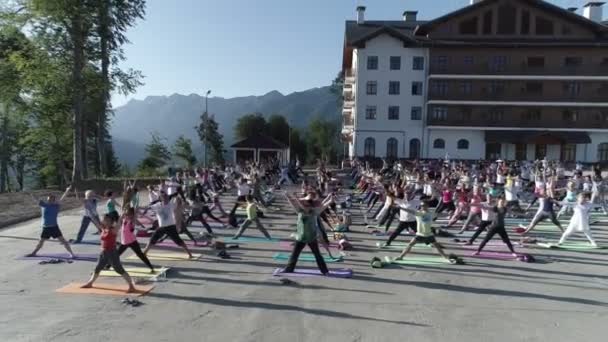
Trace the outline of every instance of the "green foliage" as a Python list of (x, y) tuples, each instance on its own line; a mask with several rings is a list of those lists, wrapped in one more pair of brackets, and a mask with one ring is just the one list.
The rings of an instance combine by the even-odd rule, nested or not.
[(223, 165), (225, 164), (224, 155), (224, 148), (223, 137), (219, 132), (219, 126), (213, 115), (209, 116), (206, 112), (201, 115), (201, 122), (196, 129), (199, 136), (200, 140), (205, 146), (205, 162), (208, 162), (212, 164)]
[[(331, 162), (335, 162), (336, 160), (339, 149), (339, 129), (337, 123), (316, 118), (311, 121), (308, 127), (307, 144), (308, 156), (313, 159), (320, 159)], [(308, 161), (312, 161), (310, 158)]]
[(182, 135), (178, 137), (173, 146), (173, 155), (184, 163), (186, 167), (190, 168), (195, 165), (197, 161), (192, 149), (192, 140), (188, 139)]
[(252, 114), (245, 115), (239, 118), (235, 126), (235, 136), (239, 139), (245, 139), (253, 136), (260, 135), (268, 135), (267, 124), (265, 119), (261, 113), (254, 113)]
[(151, 133), (151, 141), (146, 146), (146, 156), (140, 163), (138, 166), (138, 174), (147, 175), (155, 174), (159, 168), (166, 166), (171, 159), (171, 153), (165, 143), (166, 139), (161, 136), (157, 132)]
[(290, 140), (290, 126), (285, 117), (276, 114), (269, 117), (267, 121), (266, 127), (266, 131), (269, 136), (289, 146)]

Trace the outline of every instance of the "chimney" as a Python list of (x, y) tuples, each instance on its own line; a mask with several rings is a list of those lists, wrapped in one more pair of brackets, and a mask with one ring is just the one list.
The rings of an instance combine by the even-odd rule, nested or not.
[(599, 23), (602, 21), (603, 15), (603, 8), (602, 6), (606, 3), (602, 2), (590, 2), (585, 5), (584, 6), (584, 11), (583, 16), (588, 19)]
[(403, 14), (403, 20), (407, 22), (415, 22), (417, 19), (417, 11), (405, 11)]
[(571, 12), (575, 13), (578, 9), (577, 7), (570, 7), (566, 9), (570, 12)]
[(470, 5), (473, 5), (482, 1), (483, 0), (470, 0)]
[(365, 21), (365, 13), (366, 7), (364, 6), (358, 6), (357, 9), (357, 23), (359, 24), (363, 24)]

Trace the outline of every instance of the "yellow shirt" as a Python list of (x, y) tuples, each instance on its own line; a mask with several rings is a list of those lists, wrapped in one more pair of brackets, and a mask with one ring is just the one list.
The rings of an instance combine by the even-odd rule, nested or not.
[(247, 208), (246, 206), (247, 219), (250, 220), (255, 220), (257, 217), (257, 206), (253, 203), (248, 203)]

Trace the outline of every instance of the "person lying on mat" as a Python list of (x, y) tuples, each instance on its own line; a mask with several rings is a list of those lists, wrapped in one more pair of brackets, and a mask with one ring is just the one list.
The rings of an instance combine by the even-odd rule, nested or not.
[(97, 265), (91, 277), (88, 282), (81, 286), (83, 288), (91, 288), (101, 272), (107, 264), (111, 265), (115, 272), (121, 275), (128, 285), (128, 293), (136, 291), (132, 278), (129, 275), (124, 269), (120, 261), (118, 252), (116, 249), (117, 229), (114, 225), (113, 219), (110, 214), (105, 214), (101, 224), (102, 232), (100, 237), (101, 243), (101, 252), (99, 256)]
[[(39, 242), (33, 251), (26, 257), (33, 257), (37, 255), (37, 253), (48, 239), (58, 239), (64, 247), (69, 253), (71, 258), (74, 258), (74, 255), (69, 244), (65, 239), (59, 227), (57, 218), (60, 210), (60, 204), (72, 188), (69, 186), (57, 202), (55, 195), (49, 195), (46, 201), (38, 200), (38, 204), (41, 208), (42, 226), (42, 231)], [(35, 200), (32, 194), (32, 198)]]
[(440, 255), (451, 262), (454, 260), (448, 256), (444, 251), (441, 245), (436, 240), (432, 230), (433, 221), (435, 214), (429, 211), (429, 206), (427, 201), (421, 203), (420, 210), (406, 209), (402, 207), (401, 210), (415, 215), (417, 223), (417, 230), (416, 235), (402, 252), (395, 260), (402, 260), (411, 250), (417, 243), (431, 244), (437, 251)]

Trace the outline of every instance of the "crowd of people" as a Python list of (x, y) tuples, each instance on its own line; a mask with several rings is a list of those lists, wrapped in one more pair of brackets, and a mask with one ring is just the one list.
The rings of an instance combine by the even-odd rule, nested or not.
[[(42, 233), (38, 244), (29, 256), (36, 256), (47, 239), (56, 238), (63, 244), (70, 255), (74, 256), (71, 245), (83, 243), (87, 229), (92, 224), (100, 240), (101, 250), (98, 262), (90, 279), (83, 287), (91, 287), (102, 270), (111, 268), (129, 283), (129, 291), (134, 290), (133, 281), (121, 264), (120, 256), (130, 248), (153, 273), (156, 269), (147, 256), (151, 248), (168, 237), (191, 258), (193, 253), (179, 234), (185, 234), (195, 246), (217, 242), (215, 232), (207, 220), (212, 220), (222, 228), (237, 228), (232, 240), (237, 241), (253, 223), (266, 239), (273, 240), (262, 221), (278, 196), (284, 196), (295, 212), (296, 228), (292, 252), (283, 273), (294, 272), (298, 258), (304, 247), (308, 246), (313, 254), (321, 274), (330, 274), (319, 246), (333, 259), (342, 257), (332, 255), (330, 236), (342, 247), (350, 246), (344, 232), (349, 231), (352, 220), (350, 210), (358, 201), (365, 221), (374, 220), (378, 235), (389, 235), (382, 247), (389, 246), (405, 232), (414, 235), (397, 259), (404, 259), (417, 243), (433, 245), (441, 256), (456, 264), (460, 258), (448, 253), (436, 237), (457, 236), (468, 230), (475, 231), (464, 244), (472, 245), (483, 232), (488, 231), (474, 253), (481, 253), (486, 245), (495, 235), (499, 236), (513, 255), (517, 257), (505, 223), (507, 217), (530, 221), (517, 229), (522, 244), (535, 241), (531, 233), (541, 221), (550, 220), (562, 234), (558, 244), (563, 244), (573, 233), (582, 232), (593, 246), (597, 246), (591, 231), (591, 213), (597, 210), (607, 215), (602, 174), (598, 167), (585, 174), (579, 166), (569, 171), (560, 163), (543, 160), (534, 162), (481, 161), (470, 163), (445, 160), (388, 163), (385, 159), (381, 168), (373, 169), (365, 162), (353, 159), (347, 172), (352, 182), (349, 192), (343, 183), (349, 179), (339, 179), (319, 160), (314, 174), (305, 175), (299, 162), (282, 165), (276, 160), (223, 167), (199, 168), (192, 170), (170, 170), (167, 178), (159, 178), (158, 185), (147, 185), (148, 205), (141, 205), (136, 181), (124, 183), (121, 200), (117, 199), (116, 191), (108, 190), (101, 197), (89, 189), (84, 194), (81, 226), (73, 240), (65, 240), (57, 222), (61, 200), (73, 189), (68, 188), (61, 198), (50, 197), (39, 201), (42, 212)], [(229, 210), (224, 209), (220, 196), (225, 193), (236, 193), (236, 199)], [(196, 220), (206, 229), (196, 236), (188, 229)], [(570, 224), (564, 229), (558, 218), (571, 213)], [(138, 237), (149, 234), (149, 239), (142, 251)], [(297, 185), (291, 193), (281, 189), (286, 184)], [(244, 208), (244, 219), (239, 223), (238, 208)], [(99, 204), (103, 202), (104, 214), (98, 215)], [(388, 234), (394, 222), (397, 226)], [(532, 212), (536, 203), (539, 208)]]

